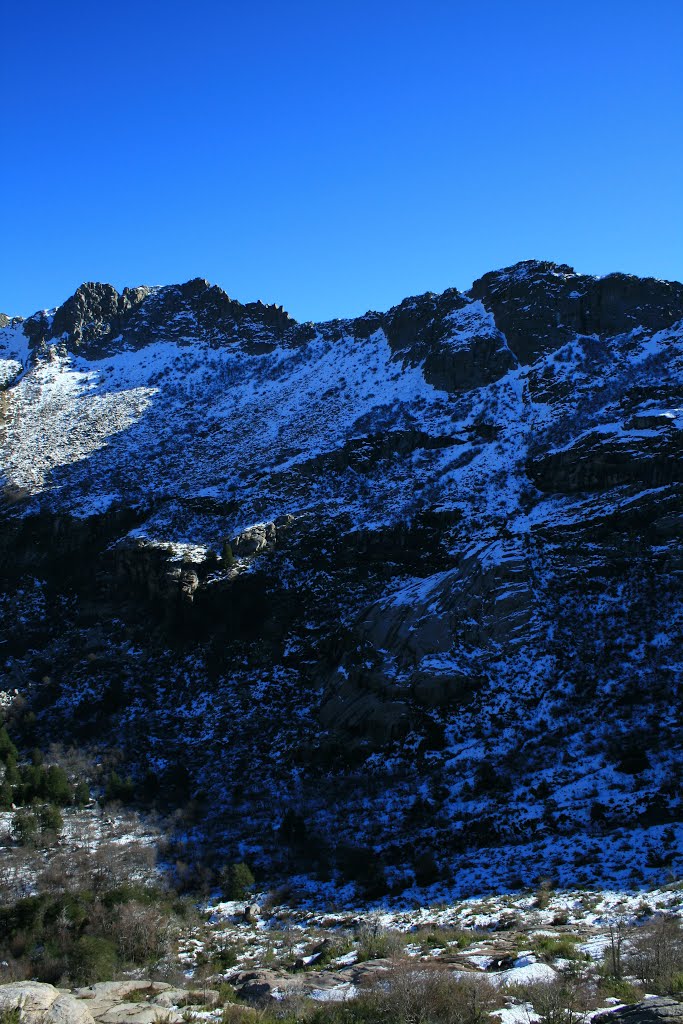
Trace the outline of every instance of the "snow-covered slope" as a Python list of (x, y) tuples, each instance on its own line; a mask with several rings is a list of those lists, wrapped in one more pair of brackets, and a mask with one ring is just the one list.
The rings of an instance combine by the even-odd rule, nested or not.
[(594, 876), (640, 878), (673, 867), (681, 849), (680, 727), (683, 383), (683, 285), (614, 275), (596, 280), (552, 264), (529, 262), (482, 277), (467, 294), (424, 295), (354, 321), (299, 326), (278, 307), (239, 304), (205, 282), (117, 293), (107, 285), (85, 285), (61, 308), (0, 328), (0, 468), (4, 498), (5, 687), (21, 689), (38, 712), (38, 727), (91, 740), (111, 726), (141, 780), (152, 772), (181, 799), (202, 797), (209, 832), (259, 858), (317, 869), (320, 874), (363, 875), (369, 847), (380, 857), (382, 878), (365, 878), (365, 885), (427, 883), (457, 871), (463, 890), (553, 871), (567, 884)]

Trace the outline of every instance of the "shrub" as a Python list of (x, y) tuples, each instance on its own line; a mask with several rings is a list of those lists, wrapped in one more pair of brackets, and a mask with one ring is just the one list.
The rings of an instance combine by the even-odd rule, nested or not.
[(631, 1004), (638, 1002), (642, 998), (643, 992), (630, 982), (623, 979), (618, 979), (614, 977), (605, 977), (600, 980), (598, 990), (600, 998), (603, 999), (610, 997), (619, 999), (620, 1002)]
[(135, 786), (131, 776), (122, 779), (116, 771), (112, 771), (107, 780), (103, 800), (105, 804), (116, 801), (123, 803), (129, 803), (133, 800), (135, 791)]
[(549, 982), (539, 982), (519, 987), (516, 994), (532, 1004), (534, 1011), (540, 1019), (540, 1024), (579, 1024), (587, 1019), (589, 1003), (587, 990), (573, 978), (559, 978)]
[(15, 839), (23, 846), (29, 846), (35, 843), (39, 829), (39, 823), (35, 814), (25, 810), (20, 810), (15, 813), (12, 825), (12, 833)]
[(227, 941), (226, 942), (218, 943), (211, 952), (211, 964), (216, 971), (221, 972), (231, 969), (237, 964), (240, 950), (240, 947), (234, 943)]
[(578, 957), (578, 953), (576, 948), (577, 938), (570, 935), (561, 935), (556, 937), (546, 936), (538, 936), (533, 941), (532, 947), (538, 955), (547, 959), (561, 958), (570, 960)]
[(444, 971), (432, 970), (426, 971), (411, 965), (399, 964), (384, 975), (369, 992), (347, 1006), (350, 1018), (367, 1022), (383, 1021), (389, 1024), (485, 1024), (490, 1022), (490, 1012), (496, 1004), (496, 993), (492, 986), (484, 980), (457, 979)]
[(443, 927), (436, 925), (431, 927), (425, 926), (411, 934), (411, 939), (424, 948), (444, 948), (454, 944), (459, 948), (464, 948), (472, 943), (475, 939), (475, 932), (467, 931), (454, 927)]
[(73, 981), (78, 985), (88, 985), (101, 981), (111, 980), (116, 970), (117, 962), (116, 949), (114, 943), (107, 939), (95, 936), (85, 935), (78, 939), (72, 947), (69, 959), (69, 971)]
[(659, 994), (666, 994), (673, 991), (678, 983), (678, 977), (683, 971), (683, 930), (679, 919), (672, 917), (661, 917), (635, 931), (630, 940), (628, 955), (624, 958), (628, 972), (634, 975), (644, 987)]
[(420, 886), (427, 886), (436, 882), (440, 876), (440, 870), (433, 854), (429, 851), (425, 851), (417, 856), (413, 865), (416, 883)]
[(249, 867), (244, 863), (235, 863), (228, 866), (222, 873), (222, 881), (225, 894), (229, 899), (236, 900), (243, 900), (247, 898), (253, 890), (255, 883), (254, 877)]
[(18, 757), (18, 752), (16, 747), (11, 740), (4, 725), (0, 729), (0, 761), (6, 764), (12, 758), (15, 764)]
[(535, 906), (540, 909), (546, 909), (549, 905), (551, 893), (553, 886), (552, 880), (549, 878), (540, 878), (535, 897)]
[(17, 769), (8, 767), (6, 774), (5, 781), (14, 785), (14, 803), (29, 804), (35, 800), (42, 800), (58, 806), (67, 806), (72, 803), (73, 791), (65, 771), (61, 768), (54, 765), (47, 768), (43, 765), (29, 764)]
[(63, 818), (58, 807), (48, 804), (40, 808), (38, 815), (41, 833), (59, 833), (63, 827)]
[(397, 955), (404, 949), (406, 939), (403, 933), (383, 927), (379, 922), (368, 921), (362, 924), (358, 930), (358, 940), (357, 953), (359, 961), (363, 961), (386, 958)]
[(59, 806), (66, 806), (70, 804), (72, 800), (72, 789), (65, 771), (59, 766), (53, 765), (48, 768), (45, 783), (45, 796), (48, 801)]
[(79, 806), (84, 806), (90, 801), (90, 790), (88, 784), (82, 780), (75, 787), (73, 799), (74, 803)]
[(110, 933), (120, 957), (124, 961), (142, 965), (159, 960), (169, 951), (172, 937), (175, 930), (173, 920), (166, 908), (160, 908), (135, 902), (121, 904), (117, 909), (110, 927)]

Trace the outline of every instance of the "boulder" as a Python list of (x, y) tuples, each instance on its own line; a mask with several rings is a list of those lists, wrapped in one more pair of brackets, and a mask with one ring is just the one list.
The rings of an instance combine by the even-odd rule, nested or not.
[(246, 905), (243, 914), (245, 922), (254, 924), (259, 919), (260, 913), (260, 907), (255, 903)]
[(593, 1017), (594, 1024), (681, 1024), (683, 1020), (683, 1001), (671, 996), (648, 998), (638, 1003), (620, 1007), (612, 1011), (605, 1012)]
[(20, 1009), (22, 1024), (93, 1024), (93, 1018), (87, 1006), (71, 995), (62, 993), (52, 985), (30, 981), (24, 981), (0, 985), (0, 1013)]
[(233, 554), (240, 557), (246, 557), (251, 556), (274, 549), (276, 541), (276, 528), (273, 522), (260, 523), (248, 528), (236, 536), (231, 542), (231, 546)]

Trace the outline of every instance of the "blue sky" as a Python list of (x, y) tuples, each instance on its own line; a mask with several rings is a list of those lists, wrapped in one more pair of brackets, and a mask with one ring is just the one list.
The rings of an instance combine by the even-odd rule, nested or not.
[(554, 3), (525, 0), (389, 2), (181, 2), (26, 2), (4, 7), (0, 72), (3, 142), (0, 158), (0, 310), (22, 315), (60, 303), (84, 280), (105, 280), (117, 285), (158, 284), (205, 276), (238, 299), (282, 302), (298, 320), (317, 320), (387, 308), (409, 294), (468, 286), (483, 272), (527, 258), (551, 259), (597, 275), (616, 270), (681, 280), (683, 275), (683, 10), (680, 0)]

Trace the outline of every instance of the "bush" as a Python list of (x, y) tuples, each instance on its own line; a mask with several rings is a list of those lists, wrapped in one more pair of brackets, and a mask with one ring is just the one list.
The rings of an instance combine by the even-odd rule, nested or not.
[(607, 998), (616, 998), (621, 1002), (628, 1004), (632, 1004), (637, 1002), (642, 998), (643, 992), (630, 982), (622, 979), (618, 979), (614, 977), (606, 977), (600, 980), (598, 990), (601, 1000)]
[(112, 980), (116, 970), (117, 964), (116, 947), (110, 940), (95, 936), (85, 935), (78, 939), (73, 945), (69, 959), (69, 972), (74, 983), (78, 985), (89, 985), (96, 982)]
[(112, 771), (107, 780), (103, 799), (105, 804), (110, 802), (119, 801), (124, 804), (129, 803), (133, 800), (135, 792), (135, 786), (131, 776), (122, 779), (116, 771)]
[(658, 994), (668, 994), (674, 991), (679, 983), (679, 977), (683, 972), (683, 930), (679, 919), (672, 917), (662, 917), (642, 926), (631, 936), (628, 954), (624, 959), (628, 972), (634, 975), (645, 988)]
[(15, 813), (12, 825), (12, 833), (15, 839), (23, 846), (29, 846), (34, 844), (38, 836), (39, 826), (38, 818), (31, 812), (24, 810), (20, 810)]
[(18, 757), (18, 752), (16, 747), (11, 740), (4, 725), (0, 729), (0, 761), (6, 764), (11, 758), (15, 764)]
[(74, 803), (79, 806), (84, 806), (90, 801), (90, 790), (88, 784), (82, 780), (75, 787), (73, 798)]
[(29, 804), (36, 800), (46, 801), (52, 804), (63, 807), (71, 804), (73, 796), (73, 791), (65, 771), (61, 768), (54, 765), (47, 768), (42, 765), (29, 764), (17, 769), (7, 769), (5, 781), (14, 785), (14, 802), (23, 805)]
[(249, 867), (244, 863), (235, 863), (228, 866), (222, 873), (222, 880), (224, 892), (228, 899), (235, 900), (246, 900), (251, 893), (255, 885), (255, 879)]
[[(483, 980), (457, 979), (445, 971), (426, 970), (401, 963), (382, 976), (371, 989), (352, 1002), (337, 1005), (331, 1019), (337, 1024), (374, 1024), (378, 1021), (388, 1024), (490, 1024), (490, 1012), (496, 1004), (496, 992), (490, 984)], [(329, 1010), (316, 1012), (312, 1017), (314, 1024), (322, 1024), (325, 1018), (330, 1022)]]
[(472, 944), (476, 937), (475, 931), (467, 931), (454, 927), (443, 927), (436, 925), (422, 927), (411, 933), (410, 939), (422, 947), (431, 949), (438, 948), (445, 948), (451, 945), (455, 945), (460, 949)]
[(169, 951), (174, 930), (173, 921), (167, 909), (141, 904), (137, 902), (130, 902), (120, 905), (117, 909), (110, 927), (110, 933), (116, 945), (119, 956), (124, 961), (142, 965), (158, 961)]
[(586, 989), (573, 979), (559, 978), (549, 982), (540, 982), (518, 987), (515, 994), (532, 1004), (534, 1012), (538, 1015), (541, 1024), (579, 1024), (587, 1019), (588, 1008), (590, 1004)]
[(417, 856), (413, 866), (416, 884), (420, 886), (427, 886), (436, 882), (440, 877), (440, 870), (433, 854), (429, 851), (425, 851)]
[(561, 935), (556, 937), (546, 936), (538, 936), (533, 941), (532, 948), (538, 955), (549, 960), (559, 958), (570, 960), (575, 959), (579, 956), (576, 948), (577, 938), (571, 935)]
[(394, 956), (401, 952), (405, 946), (406, 938), (403, 933), (383, 927), (377, 922), (368, 921), (362, 924), (357, 933), (358, 940), (357, 953), (359, 961), (363, 961), (386, 958)]
[(218, 972), (223, 972), (232, 968), (237, 964), (240, 948), (237, 944), (227, 941), (217, 943), (217, 945), (211, 951), (210, 956), (212, 967)]
[(62, 830), (64, 822), (60, 811), (56, 806), (48, 804), (40, 808), (38, 815), (41, 833), (58, 833)]

